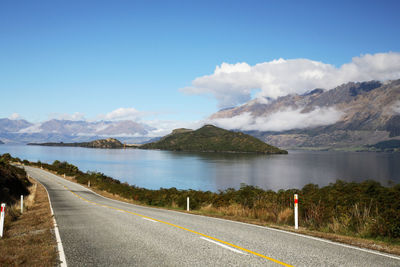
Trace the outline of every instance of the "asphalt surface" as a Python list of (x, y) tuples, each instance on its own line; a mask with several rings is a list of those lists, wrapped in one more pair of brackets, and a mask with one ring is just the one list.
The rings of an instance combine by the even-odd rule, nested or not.
[(25, 167), (28, 174), (43, 184), (48, 190), (61, 238), (68, 266), (283, 266), (367, 266), (400, 266), (400, 257), (392, 255), (361, 249), (327, 241), (263, 227), (207, 217), (154, 208), (139, 206), (108, 199), (98, 195), (84, 187), (37, 168)]

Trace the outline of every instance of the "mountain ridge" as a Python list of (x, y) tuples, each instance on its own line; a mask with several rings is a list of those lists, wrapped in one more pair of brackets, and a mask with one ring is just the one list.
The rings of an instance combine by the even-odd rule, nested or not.
[(400, 79), (383, 83), (376, 81), (363, 82), (359, 83), (350, 82), (329, 90), (317, 89), (312, 90), (302, 95), (297, 94), (280, 97), (274, 100), (270, 100), (265, 103), (258, 100), (252, 100), (236, 108), (217, 112), (209, 117), (212, 122), (235, 120), (241, 116), (247, 115), (255, 120), (269, 122), (268, 119), (283, 111), (291, 110), (298, 111), (295, 115), (318, 119), (322, 112), (331, 113), (337, 112), (339, 118), (333, 122), (309, 127), (285, 129), (281, 130), (249, 129), (237, 128), (262, 140), (273, 145), (286, 148), (313, 147), (343, 147), (373, 144), (387, 140), (400, 138)]
[[(375, 81), (346, 83), (329, 90), (320, 88), (311, 89), (303, 94), (293, 94), (279, 97), (275, 99), (259, 97), (239, 106), (226, 108), (211, 115), (207, 123), (214, 124), (223, 128), (244, 132), (275, 146), (286, 148), (340, 148), (366, 146), (394, 139), (400, 139), (400, 79), (385, 82)], [(157, 129), (143, 123), (128, 120), (114, 121), (78, 121), (54, 119), (40, 123), (32, 123), (22, 119), (8, 119), (2, 118), (0, 122), (0, 139), (5, 143), (82, 142), (109, 137), (117, 138), (123, 142), (137, 144), (160, 139)]]

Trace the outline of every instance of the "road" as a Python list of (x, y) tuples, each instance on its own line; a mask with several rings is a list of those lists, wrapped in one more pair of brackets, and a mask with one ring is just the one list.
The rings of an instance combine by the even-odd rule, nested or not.
[(102, 197), (82, 186), (59, 177), (43, 170), (31, 167), (25, 167), (27, 173), (45, 186), (48, 190), (58, 227), (68, 266), (400, 266), (400, 258), (392, 255), (352, 247), (324, 240), (254, 225), (154, 208), (139, 206), (116, 201)]

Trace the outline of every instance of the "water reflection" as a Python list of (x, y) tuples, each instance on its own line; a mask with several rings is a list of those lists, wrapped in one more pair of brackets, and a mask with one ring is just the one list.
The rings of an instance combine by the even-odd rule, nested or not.
[(20, 158), (51, 163), (55, 160), (68, 161), (85, 171), (89, 170), (102, 172), (119, 180), (143, 187), (156, 189), (173, 187), (185, 189), (189, 188), (215, 191), (230, 187), (239, 188), (241, 183), (253, 185), (273, 190), (303, 187), (306, 183), (314, 183), (323, 186), (340, 179), (348, 181), (360, 181), (372, 179), (387, 185), (389, 180), (400, 183), (400, 154), (378, 153), (324, 152), (290, 151), (289, 155), (270, 155), (219, 153), (193, 153), (126, 149), (128, 150), (96, 149), (57, 147), (21, 146), (0, 145), (0, 153), (9, 153)]

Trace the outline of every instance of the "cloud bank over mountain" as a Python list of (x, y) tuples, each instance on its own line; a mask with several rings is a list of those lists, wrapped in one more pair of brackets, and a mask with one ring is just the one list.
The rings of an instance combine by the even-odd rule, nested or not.
[(51, 119), (64, 120), (78, 121), (82, 120), (86, 120), (84, 113), (76, 112), (72, 114), (58, 113), (52, 113), (47, 116)]
[(210, 119), (210, 123), (226, 129), (240, 129), (246, 131), (283, 131), (293, 129), (301, 129), (329, 125), (338, 121), (344, 113), (332, 107), (328, 108), (317, 108), (307, 113), (302, 112), (302, 109), (294, 109), (290, 108), (278, 111), (268, 116), (254, 116), (249, 112), (244, 113), (230, 118), (220, 118)]
[(339, 67), (333, 65), (307, 59), (279, 59), (261, 63), (252, 66), (244, 62), (235, 64), (223, 63), (219, 66), (217, 66), (213, 74), (199, 77), (192, 81), (192, 85), (181, 89), (184, 93), (191, 94), (204, 94), (214, 96), (217, 100), (220, 108), (230, 107), (245, 103), (251, 99), (251, 95), (254, 90), (260, 90), (256, 97), (266, 97), (275, 98), (289, 94), (297, 93), (300, 94), (314, 88), (331, 88), (350, 81), (361, 81), (378, 80), (382, 81), (400, 78), (400, 53), (396, 52), (390, 52), (386, 53), (368, 54), (352, 58), (352, 61)]

